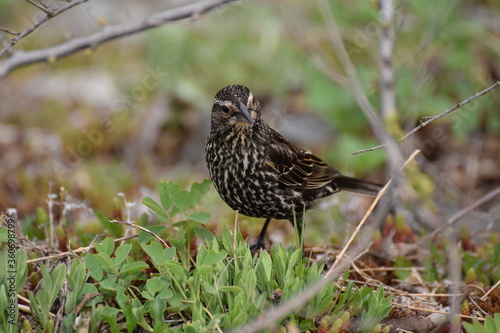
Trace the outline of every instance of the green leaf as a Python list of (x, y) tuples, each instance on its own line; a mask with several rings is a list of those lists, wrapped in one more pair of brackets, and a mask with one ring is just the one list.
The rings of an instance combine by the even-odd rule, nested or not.
[(121, 269), (120, 270), (120, 275), (128, 274), (139, 271), (145, 269), (146, 269), (149, 267), (146, 263), (142, 261), (137, 261), (139, 262), (133, 262), (129, 264), (123, 265)]
[(50, 274), (50, 278), (48, 278), (48, 274), (46, 269), (44, 265), (41, 265), (42, 271), (44, 276), (44, 280), (42, 284), (42, 288), (44, 288), (48, 293), (50, 305), (51, 307), (53, 302), (56, 298), (64, 282), (66, 275), (66, 267), (64, 264), (60, 264), (54, 268)]
[[(157, 235), (160, 235), (167, 227), (163, 225), (154, 225), (150, 226), (147, 226), (144, 228), (152, 232)], [(140, 244), (145, 243), (154, 238), (154, 236), (149, 233), (142, 231), (139, 234), (138, 241)]]
[(492, 317), (487, 317), (484, 324), (484, 328), (485, 328), (487, 332), (498, 332), (495, 326), (495, 322), (494, 322)]
[(109, 218), (107, 217), (102, 213), (98, 211), (94, 210), (94, 212), (105, 229), (109, 230), (110, 231), (112, 236), (116, 238), (121, 237), (123, 234), (123, 226), (119, 224), (109, 222)]
[(382, 287), (379, 287), (376, 291), (370, 294), (364, 299), (363, 304), (363, 309), (360, 316), (360, 331), (366, 331), (380, 323), (380, 321), (386, 317), (389, 313), (392, 308), (392, 295), (384, 299), (384, 291)]
[[(398, 257), (395, 262), (394, 265), (395, 268), (402, 268), (413, 267), (413, 262), (405, 257)], [(404, 280), (410, 276), (411, 272), (410, 270), (397, 270), (396, 269), (395, 274), (399, 280)]]
[(257, 280), (258, 285), (261, 292), (267, 291), (272, 292), (274, 285), (270, 287), (270, 283), (272, 275), (272, 260), (267, 251), (260, 251), (259, 257), (259, 261), (256, 268)]
[(188, 219), (204, 224), (208, 223), (210, 220), (210, 214), (205, 212), (195, 212), (188, 216)]
[(116, 291), (120, 286), (120, 284), (116, 277), (109, 277), (111, 278), (107, 278), (103, 279), (100, 283), (100, 287), (105, 289), (110, 290)]
[(219, 287), (219, 291), (222, 292), (230, 292), (238, 294), (239, 293), (244, 293), (244, 290), (242, 288), (235, 286), (221, 286), (223, 287)]
[(101, 244), (96, 243), (95, 246), (96, 250), (98, 254), (104, 253), (105, 254), (109, 257), (113, 253), (114, 249), (114, 243), (112, 238), (111, 237), (107, 237)]
[(103, 268), (108, 272), (115, 274), (117, 274), (118, 271), (117, 266), (111, 258), (105, 253), (102, 252), (98, 254), (97, 253), (96, 257), (101, 263)]
[[(8, 294), (6, 289), (5, 284), (0, 284), (0, 309), (8, 309), (10, 302), (9, 298), (7, 296)], [(14, 307), (16, 307), (15, 304)]]
[(173, 307), (179, 307), (182, 305), (182, 301), (183, 297), (179, 294), (178, 293), (174, 293), (171, 295), (172, 296), (167, 298), (169, 304)]
[(26, 263), (27, 259), (27, 257), (26, 252), (22, 249), (20, 249), (16, 251), (16, 266), (17, 270), (16, 277), (16, 292), (20, 291), (23, 287), (26, 281), (28, 271), (28, 267)]
[(190, 203), (190, 196), (189, 192), (185, 190), (180, 188), (179, 185), (176, 184), (172, 182), (169, 182), (168, 190), (170, 197), (171, 200), (175, 207), (180, 211), (185, 213), (186, 212), (191, 208)]
[(213, 250), (209, 250), (206, 254), (201, 263), (201, 265), (205, 265), (210, 266), (222, 260), (227, 257), (227, 252), (223, 250), (218, 252), (217, 252)]
[(216, 287), (212, 285), (207, 282), (203, 282), (203, 289), (207, 292), (213, 295), (218, 295), (218, 291)]
[(168, 182), (164, 180), (161, 180), (157, 182), (157, 188), (159, 197), (164, 211), (168, 211), (171, 207), (172, 205), (172, 201), (170, 197), (169, 187), (170, 187), (171, 182)]
[(101, 260), (97, 259), (97, 255), (87, 255), (84, 260), (87, 267), (89, 268), (91, 277), (98, 281), (101, 281), (103, 277), (103, 266)]
[(170, 247), (164, 249), (160, 243), (156, 242), (151, 242), (151, 244), (149, 245), (142, 243), (141, 245), (143, 249), (148, 255), (151, 259), (155, 267), (160, 270), (160, 266), (169, 260), (173, 259), (175, 254), (175, 248)]
[(0, 242), (2, 243), (6, 243), (8, 241), (8, 237), (9, 229), (5, 228), (0, 228)]
[(156, 297), (153, 302), (151, 308), (150, 315), (153, 319), (153, 326), (157, 333), (158, 332), (166, 332), (167, 330), (168, 325), (164, 322), (164, 315), (163, 315), (166, 310), (166, 308), (165, 304), (161, 298), (157, 297)]
[(119, 332), (119, 330), (117, 326), (117, 320), (119, 312), (120, 312), (119, 309), (105, 305), (102, 309), (102, 314), (105, 322), (107, 322), (110, 326), (112, 332)]
[(191, 200), (190, 205), (193, 207), (197, 205), (199, 201), (203, 198), (212, 183), (210, 179), (205, 179), (200, 183), (194, 183), (191, 188)]
[(194, 230), (196, 235), (207, 244), (213, 241), (215, 237), (215, 235), (209, 230), (205, 228), (195, 228)]
[(165, 223), (168, 221), (168, 217), (164, 209), (157, 203), (151, 198), (147, 197), (142, 200), (143, 204), (150, 209), (153, 213), (161, 222)]
[(232, 258), (234, 255), (233, 251), (234, 252), (233, 248), (234, 240), (232, 232), (226, 227), (224, 227), (222, 231), (222, 235), (220, 236), (222, 241), (222, 244), (224, 248), (230, 255)]
[(66, 313), (70, 313), (75, 307), (81, 295), (81, 292), (85, 284), (85, 280), (87, 279), (85, 263), (77, 260), (74, 260), (71, 265), (70, 272), (68, 276), (67, 274), (67, 279), (69, 283), (71, 290), (68, 294), (66, 299), (65, 308)]
[(162, 283), (159, 277), (154, 277), (152, 278), (147, 280), (146, 284), (146, 288), (151, 295), (153, 296), (158, 292), (162, 290)]
[(171, 299), (173, 295), (173, 294), (172, 290), (168, 289), (164, 289), (156, 296), (162, 299)]
[(245, 294), (249, 297), (254, 297), (256, 293), (256, 280), (257, 280), (255, 271), (253, 269), (245, 268), (238, 272), (234, 278), (235, 284), (243, 289)]
[(172, 276), (177, 280), (178, 280), (182, 283), (188, 279), (189, 275), (188, 271), (179, 263), (172, 260), (168, 260), (170, 261), (165, 262), (165, 264), (171, 271)]
[(115, 257), (111, 259), (114, 261), (114, 262), (116, 266), (119, 266), (127, 257), (132, 247), (132, 245), (130, 244), (122, 244), (124, 245), (120, 245), (115, 251)]
[[(43, 321), (47, 319), (45, 318), (44, 318), (42, 313), (40, 309), (40, 305), (38, 297), (38, 294), (43, 291), (41, 290), (37, 293), (36, 298), (34, 293), (29, 293), (30, 304), (31, 308), (38, 318), (42, 323), (43, 326)], [(45, 294), (47, 294), (46, 291)]]

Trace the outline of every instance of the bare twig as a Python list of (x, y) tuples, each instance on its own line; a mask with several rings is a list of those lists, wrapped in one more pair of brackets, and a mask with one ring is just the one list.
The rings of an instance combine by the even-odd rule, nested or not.
[(443, 227), (438, 228), (428, 235), (422, 238), (420, 242), (421, 243), (433, 238), (440, 232), (441, 232), (444, 226), (452, 226), (455, 223), (461, 218), (465, 216), (477, 208), (489, 201), (499, 196), (500, 194), (500, 187), (499, 187), (489, 192), (480, 198), (470, 205), (462, 209), (450, 217), (447, 222)]
[[(394, 302), (392, 302), (392, 306), (397, 306), (403, 308), (419, 311), (425, 312), (436, 313), (446, 315), (450, 314), (446, 311), (429, 309), (408, 305), (405, 305)], [(459, 317), (469, 319), (476, 319), (480, 321), (484, 321), (486, 319), (482, 318), (459, 314)]]
[(236, 259), (237, 240), (237, 236), (238, 224), (238, 210), (236, 210), (235, 213), (234, 227), (233, 236), (233, 251), (234, 259)]
[(500, 187), (497, 187), (497, 188), (491, 191), (477, 200), (475, 202), (456, 213), (448, 219), (447, 224), (451, 225), (455, 223), (461, 218), (465, 216), (478, 207), (491, 200), (499, 196), (500, 194)]
[[(214, 317), (210, 311), (209, 309), (204, 306), (202, 306), (204, 310), (210, 318), (212, 321), (214, 318)], [(219, 333), (223, 333), (223, 332), (219, 326), (218, 323), (218, 321), (214, 321), (215, 323), (215, 328)]]
[[(404, 140), (411, 135), (425, 126), (434, 121), (441, 118), (454, 111), (458, 109), (481, 96), (489, 92), (494, 89), (500, 85), (500, 81), (494, 82), (494, 84), (470, 97), (454, 106), (439, 114), (438, 115), (427, 118), (427, 120), (421, 123), (416, 127), (412, 130), (399, 139), (397, 140), (400, 142)], [(385, 147), (385, 144), (381, 144), (381, 145), (374, 147), (357, 151), (352, 154), (354, 155), (370, 151), (373, 151)]]
[[(24, 297), (23, 297), (19, 294), (17, 294), (17, 297), (28, 304), (29, 306), (18, 304), (18, 309), (23, 312), (26, 313), (31, 314), (34, 312), (30, 309), (32, 309), (32, 305), (30, 300)], [(49, 311), (49, 316), (53, 317), (51, 318), (56, 318), (56, 315)], [(40, 305), (35, 305), (40, 309), (41, 311), (41, 309)]]
[[(466, 295), (461, 283), (462, 274), (461, 269), (461, 260), (458, 247), (456, 233), (448, 230), (446, 238), (450, 241), (447, 246), (448, 257), (447, 259), (448, 275), (452, 282), (450, 286), (450, 292), (455, 295), (448, 300), (450, 310), (446, 320), (450, 323), (450, 332), (460, 332), (460, 330), (456, 328), (456, 324), (453, 319), (457, 315), (461, 313), (461, 305), (465, 299)], [(433, 332), (442, 332), (436, 328), (435, 328)], [(443, 325), (444, 321), (440, 324)]]
[(83, 295), (83, 298), (75, 307), (70, 313), (73, 314), (78, 314), (87, 302), (92, 299), (100, 295), (99, 293), (87, 293)]
[(133, 227), (150, 234), (154, 237), (164, 245), (164, 247), (169, 248), (168, 244), (155, 233), (143, 227), (132, 223), (115, 220), (109, 220), (110, 223), (120, 224), (122, 225), (129, 226)]
[(425, 268), (423, 267), (372, 267), (368, 268), (364, 268), (359, 270), (362, 271), (373, 272), (382, 271), (414, 271), (412, 270), (421, 271), (425, 271)]
[(399, 148), (396, 143), (387, 133), (374, 107), (369, 100), (362, 84), (358, 77), (356, 69), (349, 56), (337, 25), (334, 18), (331, 14), (331, 9), (327, 0), (318, 0), (323, 18), (327, 26), (328, 31), (332, 47), (335, 49), (349, 82), (349, 86), (354, 98), (366, 117), (375, 136), (378, 141), (383, 143), (387, 153), (390, 171), (396, 173), (398, 168), (403, 164), (403, 159)]
[(37, 8), (43, 11), (50, 16), (53, 16), (53, 12), (55, 12), (52, 10), (44, 3), (40, 1), (40, 4), (37, 3), (32, 0), (25, 0)]
[(483, 316), (489, 316), (488, 312), (485, 311), (474, 299), (474, 297), (470, 297), (470, 296), (466, 299), (470, 302), (473, 303), (473, 304), (479, 312), (481, 312)]
[[(42, 261), (47, 260), (56, 259), (69, 256), (78, 253), (83, 253), (87, 252), (92, 249), (95, 248), (95, 244), (93, 244), (86, 247), (81, 247), (77, 249), (68, 251), (53, 255), (47, 256), (42, 257), (29, 260), (26, 261), (27, 264), (31, 264)], [(119, 238), (113, 240), (116, 244), (116, 242), (120, 242), (124, 240), (136, 238), (139, 236), (137, 235), (133, 235), (131, 236)]]
[(394, 42), (395, 37), (393, 20), (394, 12), (394, 5), (393, 0), (380, 0), (380, 22), (381, 26), (380, 47), (380, 77), (379, 81), (380, 91), (380, 99), (381, 113), (384, 119), (393, 119), (396, 112), (396, 100), (394, 88), (393, 58)]
[(0, 31), (2, 31), (12, 35), (18, 35), (21, 33), (13, 31), (12, 31), (6, 28), (0, 27)]
[[(59, 9), (53, 10), (45, 9), (37, 5), (32, 2), (31, 3), (39, 8), (44, 11), (46, 15), (33, 24), (15, 38), (11, 40), (10, 44), (0, 51), (0, 58), (5, 54), (10, 51), (12, 47), (25, 37), (27, 36), (40, 26), (46, 22), (51, 18), (58, 15), (76, 6), (89, 0), (73, 0), (65, 5), (58, 8)], [(3, 78), (2, 71), (0, 65), (0, 79)]]
[(482, 301), (485, 301), (491, 292), (495, 290), (496, 288), (500, 286), (500, 279), (494, 286), (490, 288), (488, 292), (484, 294), (481, 298)]
[(389, 180), (377, 195), (377, 196), (373, 201), (371, 205), (360, 222), (356, 227), (354, 231), (349, 239), (339, 254), (338, 254), (336, 259), (328, 271), (325, 276), (329, 276), (345, 254), (347, 250), (350, 246), (354, 239), (359, 233), (361, 229), (373, 211), (375, 207), (382, 197), (387, 191), (388, 188), (392, 181), (393, 180)]
[[(343, 248), (339, 254), (338, 254), (336, 259), (331, 267), (325, 276), (328, 277), (342, 258), (353, 241), (358, 234), (362, 227), (365, 223), (375, 207), (385, 193), (392, 182), (391, 178), (380, 191), (377, 196), (372, 203), (370, 207), (352, 234), (348, 241)], [(407, 159), (402, 168), (403, 169), (412, 161), (413, 161), (415, 157), (421, 151), (417, 149), (413, 152), (411, 156)]]
[[(91, 35), (78, 38), (74, 38), (60, 44), (48, 48), (30, 51), (19, 51), (13, 52), (12, 56), (6, 59), (0, 61), (0, 79), (2, 79), (15, 69), (25, 65), (59, 59), (79, 51), (89, 48), (94, 48), (108, 41), (147, 30), (156, 27), (170, 23), (186, 19), (197, 20), (204, 14), (218, 7), (237, 0), (203, 0), (195, 3), (157, 13), (138, 22), (130, 22), (112, 26), (107, 26)], [(0, 56), (8, 52), (16, 42), (31, 32), (44, 22), (48, 20), (48, 15), (45, 20), (41, 20), (28, 29), (17, 37), (15, 42), (10, 45), (0, 52)], [(55, 11), (56, 15), (64, 10), (61, 10), (70, 5), (75, 5), (88, 0), (75, 0), (67, 5), (62, 7)]]

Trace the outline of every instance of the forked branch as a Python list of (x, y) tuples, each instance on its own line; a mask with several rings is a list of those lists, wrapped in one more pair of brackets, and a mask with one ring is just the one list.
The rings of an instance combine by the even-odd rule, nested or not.
[[(0, 80), (7, 76), (12, 71), (22, 66), (30, 64), (56, 60), (89, 48), (94, 48), (106, 42), (170, 23), (176, 22), (187, 19), (192, 20), (197, 20), (204, 14), (216, 8), (237, 0), (202, 0), (195, 3), (157, 13), (138, 22), (129, 22), (111, 26), (106, 26), (100, 30), (90, 35), (77, 38), (73, 38), (62, 43), (51, 47), (30, 51), (18, 51), (12, 52), (11, 56), (0, 61)], [(56, 14), (48, 14), (39, 21), (17, 36), (10, 45), (0, 51), (0, 56), (10, 51), (13, 46), (18, 41), (23, 38), (52, 17), (62, 12), (62, 7), (54, 13)], [(80, 4), (88, 0), (74, 0), (65, 6)]]
[[(484, 95), (494, 89), (500, 85), (500, 81), (494, 82), (494, 84), (487, 88), (466, 99), (454, 106), (435, 116), (425, 118), (428, 119), (421, 123), (416, 127), (402, 137), (398, 139), (399, 142), (403, 141), (411, 135), (413, 134), (430, 123), (445, 116), (450, 113), (458, 109), (472, 101)], [(385, 146), (385, 144), (381, 144), (381, 145), (374, 147), (357, 151), (352, 154), (354, 155), (370, 151), (373, 151), (381, 148)]]

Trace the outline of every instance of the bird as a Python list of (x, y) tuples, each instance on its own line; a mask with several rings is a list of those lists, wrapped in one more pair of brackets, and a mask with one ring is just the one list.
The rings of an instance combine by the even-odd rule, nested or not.
[(297, 147), (262, 120), (260, 104), (248, 87), (241, 85), (228, 85), (216, 93), (213, 103), (211, 114), (210, 132), (205, 145), (206, 162), (213, 185), (225, 203), (234, 210), (246, 216), (266, 219), (256, 242), (251, 246), (252, 252), (265, 247), (265, 238), (271, 219), (290, 220), (296, 227), (300, 241), (302, 235), (304, 212), (312, 207), (317, 200), (334, 194), (343, 190), (376, 197), (382, 186), (365, 180), (345, 176), (308, 151)]

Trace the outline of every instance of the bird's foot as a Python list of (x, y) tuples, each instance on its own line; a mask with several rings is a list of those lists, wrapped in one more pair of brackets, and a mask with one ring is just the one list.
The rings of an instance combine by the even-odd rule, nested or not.
[(264, 240), (259, 238), (257, 241), (251, 244), (250, 245), (250, 249), (251, 253), (253, 253), (257, 252), (262, 249), (265, 250), (265, 242)]

